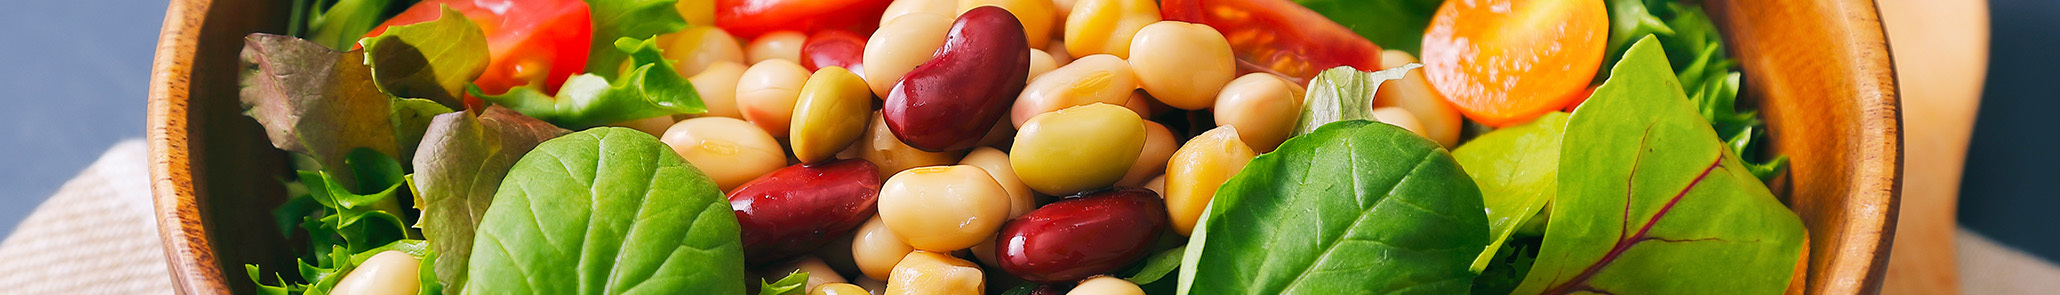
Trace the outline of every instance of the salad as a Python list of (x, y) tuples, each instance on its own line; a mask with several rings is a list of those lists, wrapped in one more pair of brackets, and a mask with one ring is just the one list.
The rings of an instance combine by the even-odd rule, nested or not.
[(282, 181), (293, 195), (272, 214), (299, 254), (295, 269), (245, 268), (261, 294), (1720, 294), (1779, 294), (1803, 274), (1804, 226), (1764, 183), (1781, 175), (1787, 160), (1761, 147), (1767, 127), (1757, 114), (1734, 105), (1742, 79), (1710, 17), (1693, 1), (1633, 0), (295, 0), (288, 32), (249, 34), (242, 50), (241, 102), (278, 148), (291, 152), (298, 174)]

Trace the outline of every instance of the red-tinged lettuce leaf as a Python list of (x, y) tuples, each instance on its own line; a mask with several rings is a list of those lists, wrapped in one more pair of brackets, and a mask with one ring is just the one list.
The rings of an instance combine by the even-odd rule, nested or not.
[(679, 31), (687, 27), (687, 23), (676, 7), (676, 0), (585, 0), (590, 8), (593, 32), (588, 63), (586, 68), (588, 73), (594, 73), (608, 79), (617, 79), (621, 77), (616, 74), (625, 58), (625, 52), (615, 50), (619, 38), (642, 39), (652, 39), (658, 35)]
[(706, 112), (706, 108), (692, 84), (684, 77), (679, 75), (661, 54), (653, 40), (617, 39), (613, 52), (629, 52), (632, 64), (612, 80), (591, 73), (570, 77), (554, 97), (547, 95), (532, 86), (516, 87), (504, 94), (492, 95), (481, 93), (478, 87), (468, 88), (472, 95), (509, 108), (526, 115), (570, 129), (582, 129), (625, 121), (680, 114), (694, 114)]
[(1308, 134), (1291, 138), (1276, 151), (1258, 157), (1221, 187), (1190, 237), (1180, 269), (1179, 294), (1465, 294), (1475, 276), (1468, 268), (1488, 242), (1488, 224), (1478, 188), (1440, 145), (1394, 125), (1360, 120), (1331, 123)]
[(438, 279), (450, 290), (462, 290), (467, 273), (466, 269), (477, 225), (491, 203), (495, 192), (516, 161), (541, 142), (570, 132), (566, 130), (494, 105), (476, 117), (469, 112), (455, 112), (437, 116), (427, 132), (413, 164), (417, 173), (413, 177), (418, 192), (416, 204), (422, 212), (418, 226), (437, 252), (442, 254), (433, 261)]
[(449, 108), (463, 108), (464, 87), (479, 77), (489, 63), (489, 52), (483, 31), (461, 13), (444, 6), (440, 18), (433, 21), (392, 27), (380, 35), (360, 41), (367, 55), (366, 65), (370, 67), (374, 82), (383, 91), (394, 96), (427, 99)]
[(307, 155), (320, 164), (319, 168), (332, 171), (346, 187), (356, 186), (356, 179), (343, 162), (346, 152), (363, 147), (388, 155), (402, 155), (392, 120), (394, 98), (381, 92), (374, 84), (359, 52), (339, 52), (306, 40), (281, 35), (253, 34), (246, 37), (241, 57), (242, 65), (240, 98), (246, 114), (263, 125), (271, 142), (280, 149)]
[(1634, 43), (1607, 81), (1569, 118), (1559, 165), (1559, 187), (1537, 261), (1515, 294), (1603, 293), (1608, 294), (1778, 294), (1787, 287), (1800, 253), (1805, 231), (1797, 215), (1785, 208), (1727, 147), (1682, 91), (1658, 41), (1649, 37)]

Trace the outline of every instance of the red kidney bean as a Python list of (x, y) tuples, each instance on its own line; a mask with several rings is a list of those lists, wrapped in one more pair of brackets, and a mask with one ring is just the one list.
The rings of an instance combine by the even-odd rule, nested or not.
[(800, 164), (779, 169), (741, 185), (727, 196), (742, 229), (742, 240), (748, 264), (755, 265), (774, 262), (814, 250), (858, 227), (875, 214), (881, 182), (874, 165), (864, 160), (846, 159), (813, 164)]
[(894, 86), (885, 102), (883, 113), (888, 126), (898, 138), (912, 147), (933, 152), (961, 150), (976, 146), (985, 133), (1000, 119), (1008, 114), (1012, 101), (1025, 87), (1029, 69), (1029, 50), (1021, 22), (1006, 10), (991, 5), (971, 9), (958, 17), (950, 29), (944, 45), (935, 54), (935, 58), (916, 67)]
[(1044, 283), (1071, 282), (1121, 269), (1147, 256), (1156, 239), (1168, 226), (1168, 216), (1163, 201), (1149, 189), (1126, 188), (1089, 194), (1052, 203), (1012, 220), (1003, 227), (997, 237), (997, 256), (999, 268), (1028, 281)]
[(849, 31), (832, 29), (817, 32), (807, 38), (801, 50), (801, 64), (808, 70), (813, 72), (823, 67), (835, 66), (844, 68), (854, 73), (864, 73), (861, 62), (867, 38)]

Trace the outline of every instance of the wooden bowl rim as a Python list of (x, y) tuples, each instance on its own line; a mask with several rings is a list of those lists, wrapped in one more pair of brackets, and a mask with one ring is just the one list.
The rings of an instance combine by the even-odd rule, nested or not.
[[(179, 291), (190, 294), (232, 294), (225, 280), (240, 279), (243, 275), (225, 276), (216, 257), (210, 234), (194, 186), (192, 147), (188, 121), (190, 76), (205, 16), (214, 0), (173, 0), (169, 4), (156, 47), (149, 91), (147, 133), (150, 161), (149, 173), (159, 230), (172, 280)], [(1833, 290), (1837, 293), (1876, 293), (1882, 280), (1895, 227), (1902, 169), (1900, 101), (1885, 34), (1882, 29), (1877, 8), (1872, 0), (1837, 0), (1852, 6), (1851, 24), (1865, 32), (1847, 32), (1863, 39), (1884, 40), (1876, 44), (1855, 45), (1861, 67), (1887, 73), (1886, 77), (1854, 76), (1864, 81), (1854, 85), (1875, 85), (1879, 88), (1859, 89), (1857, 98), (1862, 106), (1861, 128), (1885, 125), (1887, 134), (1874, 134), (1863, 131), (1859, 144), (1887, 142), (1887, 146), (1858, 149), (1857, 161), (1849, 203), (1868, 208), (1851, 208), (1846, 211), (1874, 213), (1861, 216), (1880, 216), (1882, 220), (1862, 223), (1855, 233), (1875, 233), (1873, 247), (1826, 249), (1833, 254), (1872, 254), (1866, 262), (1842, 263), (1827, 271), (1835, 273), (1859, 272), (1858, 281), (1827, 282), (1816, 290)]]

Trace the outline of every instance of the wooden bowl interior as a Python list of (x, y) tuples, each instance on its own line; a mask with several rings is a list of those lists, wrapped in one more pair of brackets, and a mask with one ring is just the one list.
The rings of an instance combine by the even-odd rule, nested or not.
[[(1871, 293), (1880, 283), (1893, 230), (1900, 164), (1899, 112), (1893, 71), (1872, 0), (1714, 0), (1707, 3), (1723, 27), (1734, 55), (1744, 64), (1746, 97), (1763, 108), (1772, 127), (1773, 150), (1791, 157), (1791, 172), (1775, 186), (1809, 227), (1810, 247), (1806, 292), (1814, 294)], [(256, 122), (242, 115), (238, 100), (238, 57), (244, 35), (254, 32), (280, 33), (287, 21), (285, 0), (173, 0), (157, 48), (150, 103), (151, 170), (161, 229), (175, 283), (187, 294), (253, 293), (243, 265), (254, 264), (273, 270), (293, 269), (291, 247), (268, 213), (285, 199), (280, 179), (289, 175), (286, 154), (270, 146)]]

